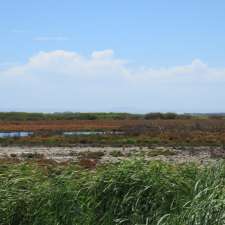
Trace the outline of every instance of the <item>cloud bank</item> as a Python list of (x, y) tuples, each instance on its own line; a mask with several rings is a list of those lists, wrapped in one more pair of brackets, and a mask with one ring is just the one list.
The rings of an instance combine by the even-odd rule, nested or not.
[(126, 60), (117, 58), (112, 49), (107, 49), (102, 51), (94, 51), (88, 56), (84, 56), (78, 53), (60, 50), (48, 52), (41, 52), (28, 59), (27, 63), (18, 66), (14, 66), (0, 71), (0, 110), (48, 111), (123, 111), (138, 112), (161, 111), (186, 112), (220, 112), (225, 111), (225, 106), (223, 103), (225, 96), (225, 68), (212, 68), (197, 58), (188, 65), (177, 66), (166, 68), (152, 68), (140, 66), (136, 67), (131, 64)]

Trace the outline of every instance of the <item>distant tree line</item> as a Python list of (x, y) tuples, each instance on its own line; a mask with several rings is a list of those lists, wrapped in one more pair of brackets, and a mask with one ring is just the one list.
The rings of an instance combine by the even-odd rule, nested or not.
[(12, 120), (19, 121), (25, 121), (32, 120), (30, 121), (41, 120), (88, 120), (109, 119), (119, 119), (117, 120), (124, 119), (132, 119), (141, 118), (142, 116), (137, 114), (121, 113), (75, 113), (71, 112), (55, 113), (37, 113), (17, 112), (0, 112), (0, 120), (5, 121), (14, 121)]
[(37, 113), (17, 112), (0, 112), (0, 121), (22, 121), (49, 120), (93, 120), (110, 119), (114, 120), (135, 119), (144, 119), (149, 120), (160, 119), (164, 120), (175, 119), (190, 119), (195, 118), (208, 119), (206, 118), (215, 119), (223, 119), (225, 118), (225, 114), (220, 113), (216, 114), (179, 114), (170, 112), (166, 113), (155, 112), (144, 114), (119, 113), (111, 113), (113, 112), (105, 113), (81, 113), (77, 112), (49, 113)]
[(184, 114), (168, 113), (147, 113), (149, 114), (145, 114), (144, 117), (146, 119), (189, 119), (193, 117), (192, 115), (188, 114)]

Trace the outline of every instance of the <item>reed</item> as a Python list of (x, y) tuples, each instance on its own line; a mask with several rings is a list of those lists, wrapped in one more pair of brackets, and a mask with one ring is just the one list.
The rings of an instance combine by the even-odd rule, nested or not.
[(116, 224), (135, 225), (219, 225), (225, 224), (225, 168), (224, 161), (215, 165), (201, 166), (193, 164), (177, 165), (173, 165), (157, 161), (151, 162), (132, 160), (127, 160), (117, 164), (104, 166), (91, 171), (82, 169), (75, 165), (60, 166), (52, 165), (39, 166), (31, 163), (10, 164), (4, 163), (0, 165), (0, 225), (44, 225), (112, 225)]

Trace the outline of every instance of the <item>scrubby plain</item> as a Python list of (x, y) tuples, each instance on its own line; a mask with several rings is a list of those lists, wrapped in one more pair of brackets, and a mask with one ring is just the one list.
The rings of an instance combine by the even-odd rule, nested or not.
[[(221, 146), (225, 145), (225, 119), (221, 118), (197, 118), (193, 117), (188, 119), (177, 118), (173, 119), (148, 119), (144, 118), (112, 119), (107, 119), (85, 120), (81, 119), (61, 120), (29, 120), (21, 121), (15, 120), (11, 121), (5, 120), (0, 121), (0, 131), (33, 131), (34, 135), (31, 137), (26, 137), (18, 139), (0, 139), (0, 145), (35, 145), (58, 146), (69, 146), (79, 144), (84, 144), (98, 146), (108, 146), (136, 145), (143, 146), (156, 145), (179, 146), (183, 145), (196, 146)], [(124, 134), (116, 135), (103, 135), (76, 136), (66, 137), (62, 135), (62, 131), (122, 131)]]

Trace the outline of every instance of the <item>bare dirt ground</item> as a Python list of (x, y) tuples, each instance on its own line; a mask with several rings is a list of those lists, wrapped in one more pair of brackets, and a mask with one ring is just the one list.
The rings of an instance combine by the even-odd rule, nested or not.
[(225, 158), (225, 149), (218, 147), (213, 148), (211, 147), (184, 147), (180, 148), (158, 147), (153, 148), (141, 147), (97, 147), (0, 147), (0, 160), (9, 160), (14, 159), (23, 161), (30, 160), (51, 160), (58, 163), (67, 162), (79, 162), (83, 160), (88, 160), (96, 164), (114, 163), (124, 159), (137, 158), (143, 158), (147, 160), (160, 160), (177, 163), (192, 162), (203, 164), (217, 161), (217, 160)]

